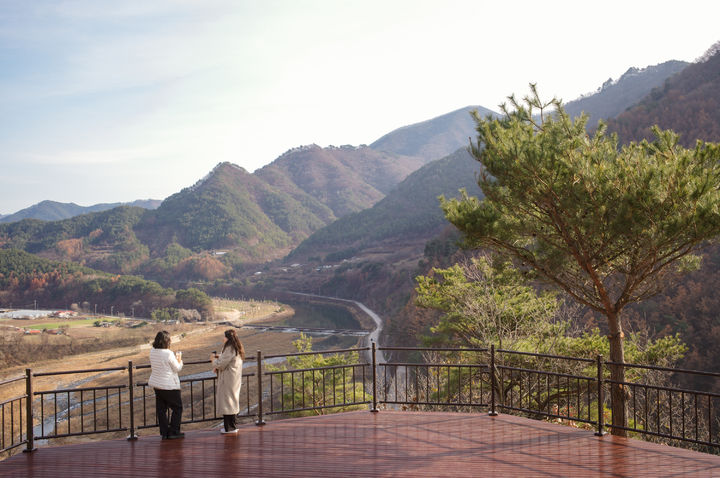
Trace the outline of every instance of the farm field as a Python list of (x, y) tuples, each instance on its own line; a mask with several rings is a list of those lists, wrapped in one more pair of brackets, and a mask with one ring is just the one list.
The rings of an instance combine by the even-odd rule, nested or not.
[[(206, 361), (212, 351), (222, 349), (223, 333), (229, 326), (222, 321), (186, 323), (162, 323), (146, 321), (141, 327), (127, 327), (128, 323), (138, 324), (144, 321), (104, 317), (74, 318), (70, 319), (38, 318), (30, 320), (10, 319), (0, 320), (0, 381), (23, 375), (27, 367), (36, 372), (46, 372), (127, 366), (130, 360), (136, 365), (147, 364), (151, 341), (159, 330), (168, 330), (173, 337), (172, 350), (182, 350), (184, 362)], [(300, 337), (298, 333), (263, 331), (248, 329), (236, 329), (248, 356), (253, 356), (259, 349), (265, 354), (278, 354), (296, 352), (293, 342)], [(223, 299), (220, 306), (221, 310), (234, 315), (243, 312), (244, 319), (230, 322), (237, 325), (252, 322), (278, 321), (294, 314), (294, 308), (275, 302), (247, 301), (231, 301)], [(314, 350), (352, 346), (357, 344), (357, 338), (331, 336), (314, 339)], [(71, 385), (78, 377), (61, 375), (51, 379), (43, 377), (37, 378), (37, 387), (63, 387)], [(64, 326), (64, 333), (60, 335), (43, 333), (29, 335), (4, 326), (22, 323), (24, 329), (39, 329)], [(0, 401), (22, 393), (24, 382), (0, 388)], [(208, 371), (209, 364), (187, 365), (180, 375), (188, 375)], [(111, 375), (86, 382), (91, 385), (103, 384), (112, 379)], [(101, 327), (94, 326), (96, 321), (125, 325)], [(143, 374), (141, 370), (138, 379), (143, 381)]]
[[(194, 348), (195, 338), (209, 333), (218, 326), (218, 322), (229, 321), (236, 325), (275, 317), (281, 312), (292, 315), (292, 309), (273, 301), (236, 301), (216, 298), (214, 304), (220, 311), (215, 322), (188, 322), (160, 323), (149, 319), (86, 315), (64, 318), (52, 317), (0, 318), (0, 376), (12, 375), (15, 370), (23, 370), (27, 367), (35, 368), (36, 364), (45, 365), (59, 360), (66, 364), (73, 356), (94, 353), (100, 354), (102, 362), (102, 354), (118, 350), (132, 352), (133, 348), (148, 347), (158, 330), (168, 330), (175, 336), (175, 340), (182, 341), (186, 339), (190, 349)], [(242, 320), (231, 320), (240, 316)]]
[[(64, 319), (53, 317), (39, 317), (31, 319), (0, 319), (0, 381), (25, 375), (27, 367), (35, 373), (127, 367), (130, 361), (135, 366), (148, 364), (152, 339), (159, 330), (168, 330), (173, 338), (171, 349), (183, 352), (184, 367), (179, 376), (183, 377), (206, 374), (212, 370), (209, 360), (210, 352), (221, 350), (224, 340), (224, 331), (230, 327), (240, 327), (247, 323), (278, 323), (294, 317), (296, 311), (293, 307), (275, 302), (247, 301), (233, 301), (222, 299), (216, 305), (219, 312), (214, 322), (162, 322), (112, 317), (75, 317)], [(116, 386), (128, 382), (127, 370), (106, 372), (90, 372), (34, 377), (33, 384), (34, 391), (46, 391), (84, 387)], [(249, 358), (255, 356), (258, 350), (271, 355), (297, 352), (293, 342), (299, 338), (299, 333), (235, 328)], [(313, 350), (323, 350), (352, 347), (359, 344), (358, 337), (325, 336), (313, 338)], [(0, 402), (24, 394), (25, 382), (19, 381), (0, 387)], [(69, 437), (54, 439), (51, 444), (120, 437), (116, 432), (87, 437)], [(323, 311), (315, 310), (310, 314), (301, 307), (302, 313), (296, 318), (297, 326), (312, 325), (303, 323), (317, 314), (323, 315)], [(134, 382), (139, 383), (149, 379), (150, 369), (143, 368), (134, 372)], [(188, 429), (212, 427), (213, 423), (190, 424)], [(249, 361), (243, 369), (249, 373), (254, 373), (255, 363)], [(158, 433), (155, 428), (138, 431), (142, 435)], [(53, 329), (61, 329), (63, 334), (48, 333)], [(255, 383), (250, 381), (249, 390), (254, 390)], [(27, 334), (26, 330), (34, 330), (38, 333)]]

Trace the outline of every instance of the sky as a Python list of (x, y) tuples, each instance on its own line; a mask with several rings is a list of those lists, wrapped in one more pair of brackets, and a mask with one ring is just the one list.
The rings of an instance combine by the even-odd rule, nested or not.
[(321, 146), (370, 144), (390, 131), (474, 104), (494, 110), (511, 94), (526, 95), (530, 83), (536, 83), (543, 98), (559, 97), (566, 102), (597, 89), (608, 78), (616, 79), (632, 66), (641, 68), (671, 60), (694, 61), (719, 39), (720, 3), (701, 0), (605, 1), (432, 0), (0, 0), (0, 214), (10, 214), (46, 199), (88, 205), (146, 199), (162, 199), (201, 179), (219, 162), (230, 161), (252, 172), (294, 147), (314, 143)]

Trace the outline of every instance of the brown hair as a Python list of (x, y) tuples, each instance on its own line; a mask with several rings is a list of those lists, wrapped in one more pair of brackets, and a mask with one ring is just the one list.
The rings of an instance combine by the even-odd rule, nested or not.
[(153, 345), (152, 343), (153, 348), (160, 349), (167, 349), (171, 342), (171, 338), (169, 332), (164, 330), (159, 332), (158, 332), (154, 340)]
[(224, 332), (225, 337), (229, 340), (223, 345), (223, 352), (227, 346), (231, 346), (234, 350), (236, 355), (240, 355), (241, 359), (244, 360), (245, 358), (245, 353), (244, 348), (237, 335), (235, 329), (229, 329)]

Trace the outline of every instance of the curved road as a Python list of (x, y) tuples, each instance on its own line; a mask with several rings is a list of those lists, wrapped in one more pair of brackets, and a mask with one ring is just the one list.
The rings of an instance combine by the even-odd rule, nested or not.
[[(289, 292), (292, 294), (311, 297), (351, 303), (356, 305), (374, 321), (375, 327), (369, 335), (369, 340), (376, 343), (376, 347), (380, 347), (379, 338), (381, 332), (383, 328), (382, 319), (373, 311), (360, 302), (352, 300), (314, 294), (295, 292)], [(376, 353), (376, 360), (379, 362), (385, 362), (384, 352), (378, 350)]]

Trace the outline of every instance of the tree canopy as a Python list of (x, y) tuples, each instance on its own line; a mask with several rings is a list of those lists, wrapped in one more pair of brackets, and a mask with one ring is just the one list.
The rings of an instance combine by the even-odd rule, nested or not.
[[(527, 283), (525, 276), (508, 262), (482, 254), (466, 262), (455, 264), (445, 269), (433, 268), (429, 275), (417, 277), (417, 305), (441, 311), (442, 315), (431, 329), (432, 335), (425, 337), (426, 341), (433, 345), (456, 347), (482, 348), (491, 343), (510, 350), (589, 358), (608, 354), (608, 344), (597, 328), (579, 324), (571, 319), (572, 310), (567, 310), (559, 296), (551, 291), (538, 291)], [(681, 358), (687, 349), (677, 335), (669, 335), (652, 341), (643, 329), (628, 334), (627, 357), (632, 363), (672, 366)]]
[[(544, 104), (531, 84), (531, 94), (521, 102), (510, 96), (510, 107), (502, 105), (503, 117), (497, 119), (475, 116), (478, 135), (476, 143), (471, 145), (471, 153), (484, 167), (477, 181), (485, 197), (482, 201), (465, 193), (460, 199), (441, 201), (447, 219), (463, 232), (468, 247), (486, 247), (508, 255), (524, 267), (563, 290), (578, 302), (606, 316), (610, 333), (610, 359), (617, 363), (624, 363), (623, 334), (620, 313), (627, 304), (640, 301), (658, 293), (672, 274), (699, 266), (699, 259), (693, 254), (703, 242), (720, 234), (720, 145), (698, 141), (694, 149), (680, 147), (676, 133), (653, 128), (657, 140), (629, 144), (619, 149), (616, 135), (607, 136), (601, 122), (592, 137), (586, 133), (586, 116), (571, 120), (556, 98)], [(625, 426), (624, 410), (613, 409), (613, 425)], [(614, 403), (624, 404), (622, 387), (613, 387)], [(613, 381), (622, 382), (622, 368), (617, 366)]]

